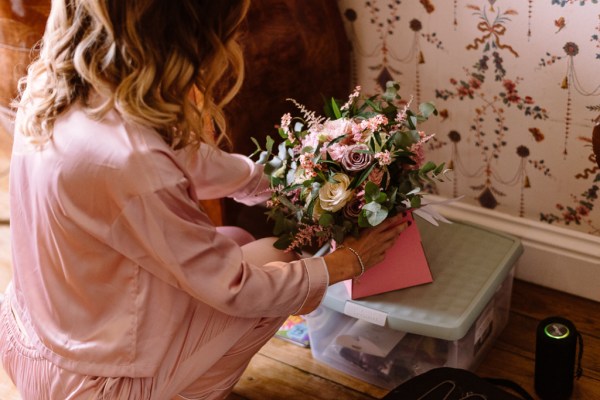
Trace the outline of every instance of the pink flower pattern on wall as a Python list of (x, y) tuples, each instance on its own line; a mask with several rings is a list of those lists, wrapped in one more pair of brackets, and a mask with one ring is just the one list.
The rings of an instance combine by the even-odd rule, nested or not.
[(591, 131), (595, 120), (600, 122), (600, 87), (597, 75), (589, 72), (592, 64), (600, 62), (600, 15), (597, 8), (598, 0), (548, 0), (539, 2), (515, 0), (455, 0), (451, 2), (388, 0), (338, 0), (353, 46), (355, 63), (354, 82), (376, 93), (390, 77), (400, 82), (404, 97), (414, 96), (415, 101), (435, 100), (440, 113), (435, 140), (429, 142), (428, 151), (454, 167), (453, 182), (432, 189), (443, 196), (472, 195), (469, 201), (486, 208), (594, 234), (600, 236), (600, 221), (593, 213), (600, 185), (600, 173), (591, 149)]
[[(482, 207), (493, 209), (499, 205), (499, 197), (506, 196), (504, 186), (518, 186), (520, 190), (519, 197), (519, 215), (524, 217), (525, 199), (525, 189), (532, 187), (527, 173), (530, 151), (526, 145), (518, 145), (513, 156), (519, 157), (516, 170), (507, 177), (505, 172), (495, 167), (495, 161), (505, 154), (507, 143), (506, 137), (512, 127), (507, 123), (506, 108), (513, 106), (523, 111), (525, 115), (534, 119), (547, 119), (548, 115), (544, 108), (536, 104), (533, 98), (528, 95), (522, 96), (519, 92), (520, 77), (508, 78), (503, 57), (519, 57), (518, 52), (509, 44), (503, 43), (503, 37), (508, 28), (507, 23), (511, 21), (511, 17), (519, 14), (513, 9), (502, 10), (472, 5), (467, 6), (478, 19), (477, 28), (483, 34), (466, 46), (466, 50), (481, 51), (481, 56), (471, 70), (465, 68), (467, 79), (459, 80), (455, 78), (449, 79), (454, 89), (436, 89), (436, 97), (445, 100), (456, 98), (462, 101), (472, 100), (476, 101), (470, 129), (470, 135), (479, 151), (481, 162), (476, 168), (468, 169), (462, 162), (460, 140), (452, 140), (452, 148), (451, 165), (456, 172), (454, 180), (464, 177), (476, 182), (470, 185), (470, 189), (477, 193), (476, 198)], [(485, 84), (489, 75), (493, 75), (493, 81), (502, 82), (498, 92), (494, 93), (495, 88)], [(458, 196), (456, 183), (453, 188), (453, 196)], [(529, 128), (538, 131), (538, 128)], [(535, 165), (544, 165), (539, 162)], [(546, 170), (547, 177), (550, 171)]]

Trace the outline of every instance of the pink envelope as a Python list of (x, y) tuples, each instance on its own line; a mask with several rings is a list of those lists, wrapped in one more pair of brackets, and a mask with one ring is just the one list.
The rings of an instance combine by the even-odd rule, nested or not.
[(404, 230), (394, 245), (388, 252), (384, 261), (370, 269), (359, 278), (345, 281), (346, 286), (352, 299), (357, 299), (373, 295), (433, 282), (433, 280), (429, 266), (422, 246), (420, 232), (410, 213), (406, 220), (412, 221), (411, 226)]

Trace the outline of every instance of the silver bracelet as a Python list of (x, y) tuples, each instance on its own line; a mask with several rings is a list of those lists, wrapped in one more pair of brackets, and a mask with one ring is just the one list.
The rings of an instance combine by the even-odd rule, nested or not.
[(363, 262), (358, 252), (349, 246), (341, 245), (337, 247), (337, 249), (341, 249), (345, 248), (352, 252), (357, 258), (359, 262), (361, 269), (361, 270), (360, 274), (355, 277), (355, 279), (361, 277), (365, 272), (365, 267)]

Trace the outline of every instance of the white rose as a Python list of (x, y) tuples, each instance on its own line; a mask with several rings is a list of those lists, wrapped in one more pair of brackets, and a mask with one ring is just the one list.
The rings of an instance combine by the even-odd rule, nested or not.
[(321, 208), (327, 211), (335, 212), (341, 209), (353, 196), (353, 191), (347, 189), (350, 184), (350, 178), (346, 175), (342, 173), (337, 173), (332, 177), (336, 182), (327, 182), (319, 189), (319, 199)]

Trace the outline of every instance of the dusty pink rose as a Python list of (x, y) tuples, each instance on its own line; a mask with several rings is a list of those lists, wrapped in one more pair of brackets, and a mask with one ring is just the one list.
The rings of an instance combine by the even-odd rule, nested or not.
[(358, 217), (362, 209), (363, 203), (358, 197), (354, 197), (350, 202), (349, 201), (343, 209), (343, 215), (348, 218), (353, 220), (358, 219)]
[(372, 154), (364, 153), (356, 151), (359, 150), (368, 150), (368, 146), (361, 144), (362, 145), (357, 145), (350, 148), (341, 160), (341, 162), (344, 168), (349, 171), (359, 171), (364, 169), (369, 166), (373, 159)]

